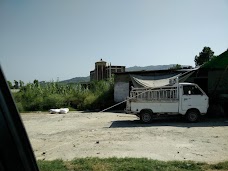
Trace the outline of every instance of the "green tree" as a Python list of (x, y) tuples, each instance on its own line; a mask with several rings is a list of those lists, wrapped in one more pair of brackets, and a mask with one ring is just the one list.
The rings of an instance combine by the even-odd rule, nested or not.
[(10, 89), (13, 89), (13, 86), (11, 82), (9, 81), (7, 81), (8, 85)]
[(177, 64), (175, 65), (169, 69), (173, 70), (177, 70), (182, 68), (183, 67), (179, 64)]
[(39, 87), (39, 81), (35, 79), (33, 82), (33, 84), (37, 87)]
[(199, 53), (199, 56), (196, 55), (195, 58), (195, 65), (198, 66), (204, 64), (204, 63), (209, 61), (214, 57), (214, 53), (211, 49), (210, 47), (204, 47), (202, 51), (202, 52)]
[(20, 88), (24, 87), (24, 82), (21, 80), (19, 80), (19, 82)]
[(19, 82), (15, 80), (14, 81), (14, 87), (15, 89), (19, 89)]

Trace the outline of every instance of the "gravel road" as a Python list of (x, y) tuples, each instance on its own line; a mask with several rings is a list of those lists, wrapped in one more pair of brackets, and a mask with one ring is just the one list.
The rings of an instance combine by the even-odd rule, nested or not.
[(187, 123), (183, 120), (174, 118), (159, 119), (150, 124), (141, 124), (136, 116), (119, 113), (110, 113), (112, 112), (97, 113), (71, 112), (67, 114), (57, 114), (37, 113), (21, 114), (22, 119), (28, 134), (37, 159), (46, 160), (60, 159), (69, 160), (78, 157), (143, 157), (165, 161), (174, 160), (189, 160), (212, 163), (228, 160), (228, 124), (227, 119), (208, 119), (204, 120), (199, 123)]

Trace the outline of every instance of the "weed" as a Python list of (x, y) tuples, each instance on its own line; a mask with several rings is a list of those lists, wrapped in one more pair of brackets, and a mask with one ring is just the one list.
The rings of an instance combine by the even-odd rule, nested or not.
[(73, 170), (84, 171), (153, 171), (151, 170), (161, 171), (165, 170), (166, 171), (189, 171), (196, 170), (200, 171), (200, 170), (204, 171), (209, 170), (228, 170), (228, 161), (216, 164), (198, 163), (199, 162), (187, 161), (170, 161), (168, 162), (149, 159), (143, 158), (102, 158), (104, 159), (98, 158), (76, 158), (75, 160), (69, 161), (56, 160), (52, 161), (38, 161), (38, 164), (41, 171), (45, 171), (47, 170), (54, 171), (58, 171), (62, 169), (63, 171), (67, 170), (69, 171)]
[(99, 109), (103, 109), (113, 104), (113, 81), (96, 81), (90, 83), (90, 88), (81, 86), (80, 84), (74, 84), (68, 85), (64, 84), (60, 84), (56, 82), (52, 82), (40, 85), (39, 82), (31, 83), (28, 84), (22, 88), (17, 93), (13, 93), (13, 96), (19, 111), (44, 111), (53, 108), (69, 107), (74, 109), (83, 110), (90, 109), (88, 110)]

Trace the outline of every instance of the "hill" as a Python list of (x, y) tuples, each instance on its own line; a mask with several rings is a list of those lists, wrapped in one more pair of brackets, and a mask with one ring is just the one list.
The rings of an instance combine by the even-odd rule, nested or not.
[(88, 77), (76, 77), (68, 80), (60, 81), (60, 83), (66, 83), (66, 84), (70, 83), (74, 83), (85, 82), (89, 82), (90, 80), (90, 76), (86, 76)]
[(142, 67), (138, 66), (134, 66), (132, 67), (126, 68), (126, 71), (134, 71), (149, 70), (165, 70), (170, 68), (176, 65), (177, 64), (171, 64), (167, 65), (153, 65)]

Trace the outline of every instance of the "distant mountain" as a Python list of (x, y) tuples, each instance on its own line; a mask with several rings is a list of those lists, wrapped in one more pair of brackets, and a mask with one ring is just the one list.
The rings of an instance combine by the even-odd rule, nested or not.
[(66, 84), (70, 83), (74, 83), (85, 82), (89, 82), (90, 80), (90, 76), (86, 76), (88, 77), (76, 77), (68, 80), (60, 81), (60, 83), (68, 83)]
[[(132, 67), (126, 68), (126, 71), (135, 71), (150, 70), (164, 70), (169, 69), (174, 66), (176, 66), (176, 64), (170, 64), (168, 65), (153, 65), (142, 67), (138, 66), (134, 66)], [(187, 65), (182, 65), (182, 67), (190, 67)]]

